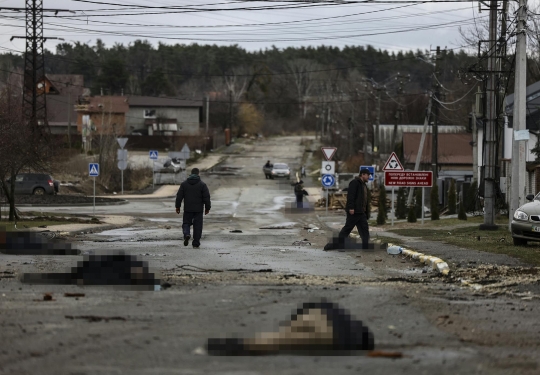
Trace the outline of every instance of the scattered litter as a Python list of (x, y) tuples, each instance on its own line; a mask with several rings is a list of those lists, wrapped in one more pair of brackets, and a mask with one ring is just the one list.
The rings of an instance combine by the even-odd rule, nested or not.
[(163, 282), (165, 283), (161, 284), (161, 288), (163, 289), (167, 289), (171, 287), (173, 285), (167, 282)]
[(47, 228), (47, 225), (41, 225), (39, 226), (37, 227), (39, 228)]
[(218, 251), (218, 255), (226, 255), (231, 253), (229, 252), (225, 252), (219, 253)]
[(373, 261), (377, 262), (382, 262), (382, 259), (378, 258)]
[(84, 319), (88, 321), (89, 322), (99, 322), (103, 320), (107, 322), (110, 320), (115, 320), (126, 321), (127, 319), (123, 317), (117, 316), (109, 317), (90, 315), (74, 316), (70, 315), (66, 315), (65, 318), (73, 320), (76, 319)]
[(192, 354), (199, 355), (206, 355), (208, 354), (206, 350), (202, 347), (199, 347), (194, 350), (193, 350)]
[(55, 301), (55, 298), (54, 300), (51, 293), (45, 293), (43, 297), (43, 301)]
[(389, 246), (387, 249), (387, 253), (391, 255), (397, 255), (401, 253), (403, 249), (402, 247), (394, 245), (395, 246)]
[(64, 293), (64, 297), (85, 297), (85, 294), (83, 293), (66, 293), (68, 292)]
[(236, 229), (234, 230), (228, 231), (231, 233), (243, 233), (243, 231), (241, 230)]
[(292, 243), (293, 246), (307, 246), (307, 245), (311, 246), (311, 242), (308, 241), (310, 240), (305, 239), (303, 240), (299, 240)]
[(394, 330), (397, 328), (395, 326), (391, 325), (389, 325), (388, 328), (390, 330)]
[(165, 229), (171, 229), (171, 226), (165, 226)]
[(523, 297), (520, 299), (525, 300), (531, 300), (534, 298), (531, 296), (525, 296), (527, 297)]
[(374, 357), (393, 358), (402, 358), (403, 356), (402, 352), (398, 352), (378, 351), (371, 351), (366, 355), (369, 357)]
[(308, 232), (311, 233), (317, 230), (319, 230), (319, 228), (317, 227), (310, 227), (312, 228), (308, 228)]
[(284, 223), (282, 224), (278, 224), (265, 226), (258, 228), (261, 229), (294, 229), (295, 225), (295, 223)]

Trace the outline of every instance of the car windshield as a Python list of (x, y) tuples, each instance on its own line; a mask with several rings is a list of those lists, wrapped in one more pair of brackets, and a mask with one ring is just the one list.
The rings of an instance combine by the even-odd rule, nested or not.
[(287, 164), (283, 164), (277, 163), (273, 165), (274, 169), (288, 169), (288, 168)]

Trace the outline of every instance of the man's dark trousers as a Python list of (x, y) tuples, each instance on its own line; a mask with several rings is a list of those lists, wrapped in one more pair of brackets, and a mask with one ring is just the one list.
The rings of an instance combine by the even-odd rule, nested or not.
[(369, 228), (367, 220), (367, 217), (365, 213), (359, 213), (351, 214), (347, 212), (346, 222), (344, 226), (340, 232), (338, 236), (338, 243), (340, 246), (344, 246), (345, 240), (349, 235), (354, 228), (356, 226), (359, 233), (362, 239), (362, 247), (367, 250), (369, 242)]
[(190, 228), (193, 224), (193, 237), (192, 246), (200, 246), (200, 240), (202, 235), (203, 225), (203, 212), (188, 212), (184, 211), (183, 216), (183, 223), (182, 227), (184, 236), (190, 235)]
[(296, 200), (297, 208), (303, 208), (303, 194), (296, 194)]

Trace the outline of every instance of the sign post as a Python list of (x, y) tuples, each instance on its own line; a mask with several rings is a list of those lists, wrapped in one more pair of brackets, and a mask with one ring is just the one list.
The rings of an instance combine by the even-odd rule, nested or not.
[(157, 160), (159, 154), (157, 150), (150, 150), (149, 153), (149, 158), (152, 162), (152, 173), (153, 191), (155, 187), (155, 160)]
[(118, 155), (117, 160), (118, 158), (118, 167), (121, 171), (121, 194), (123, 195), (124, 191), (123, 182), (123, 172), (127, 167), (127, 162), (128, 154), (127, 150), (123, 150), (128, 140), (128, 138), (117, 138), (117, 141), (120, 147), (120, 149), (117, 154)]
[[(387, 171), (403, 171), (404, 169), (395, 152), (392, 152), (383, 169), (385, 173), (385, 187), (388, 186), (387, 179), (386, 175)], [(394, 186), (392, 186), (391, 210), (391, 226), (395, 225), (394, 224), (395, 213), (394, 190)]]
[(326, 190), (326, 214), (328, 213), (329, 189), (330, 187), (334, 186), (335, 182), (335, 178), (334, 175), (330, 174), (326, 174), (321, 178), (321, 182), (323, 186)]
[(94, 177), (93, 186), (93, 216), (95, 216), (95, 200), (96, 190), (96, 186), (95, 182), (97, 177), (99, 176), (99, 163), (89, 163), (89, 175), (90, 177)]

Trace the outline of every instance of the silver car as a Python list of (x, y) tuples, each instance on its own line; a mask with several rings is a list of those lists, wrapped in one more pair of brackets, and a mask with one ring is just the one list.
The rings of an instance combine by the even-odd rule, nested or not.
[(271, 178), (286, 178), (286, 179), (290, 180), (291, 171), (288, 165), (284, 163), (274, 163), (273, 166), (271, 173)]
[(535, 196), (532, 194), (527, 195), (526, 199), (532, 202), (524, 204), (515, 211), (511, 226), (512, 236), (514, 245), (519, 246), (526, 245), (528, 241), (540, 241), (540, 193)]

